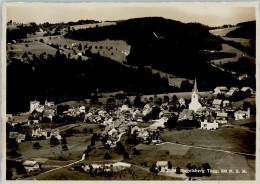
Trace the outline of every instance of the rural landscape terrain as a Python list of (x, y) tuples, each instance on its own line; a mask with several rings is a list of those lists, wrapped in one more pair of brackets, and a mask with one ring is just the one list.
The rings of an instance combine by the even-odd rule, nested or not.
[(47, 23), (20, 23), (9, 20), (6, 26), (6, 82), (7, 86), (6, 97), (6, 180), (12, 180), (255, 180), (256, 173), (256, 21), (241, 22), (235, 25), (224, 25), (213, 27), (197, 23), (185, 23), (161, 17), (144, 17), (117, 21), (80, 20), (73, 22)]

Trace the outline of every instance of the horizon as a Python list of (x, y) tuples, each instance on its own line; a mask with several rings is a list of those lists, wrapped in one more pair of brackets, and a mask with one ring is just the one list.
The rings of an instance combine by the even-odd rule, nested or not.
[(213, 6), (204, 3), (191, 3), (186, 6), (174, 6), (165, 7), (163, 3), (153, 4), (152, 2), (150, 6), (138, 3), (134, 4), (124, 3), (117, 3), (116, 6), (110, 3), (86, 3), (62, 4), (62, 6), (58, 4), (42, 4), (41, 8), (35, 4), (22, 3), (17, 5), (9, 6), (6, 7), (7, 15), (6, 19), (8, 23), (11, 20), (17, 23), (28, 23), (33, 22), (40, 24), (47, 22), (52, 23), (59, 23), (76, 22), (79, 20), (113, 21), (125, 20), (133, 18), (152, 17), (161, 17), (186, 23), (192, 23), (194, 22), (206, 25), (212, 27), (227, 25), (235, 25), (242, 22), (255, 21), (256, 17), (255, 7), (245, 7), (221, 5)]

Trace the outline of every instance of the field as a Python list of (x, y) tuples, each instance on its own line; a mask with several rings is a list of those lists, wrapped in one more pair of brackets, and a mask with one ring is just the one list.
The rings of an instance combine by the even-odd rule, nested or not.
[(114, 22), (100, 22), (102, 23), (87, 24), (81, 25), (71, 26), (72, 30), (74, 28), (76, 30), (80, 29), (93, 28), (98, 26), (99, 27), (107, 26), (111, 25), (115, 25), (118, 23)]
[(239, 27), (233, 27), (229, 28), (225, 28), (221, 29), (210, 30), (210, 34), (211, 33), (218, 36), (224, 36), (231, 31), (232, 31), (238, 28)]
[[(50, 46), (52, 44), (59, 45), (59, 47), (65, 55), (71, 54), (71, 58), (78, 58), (78, 54), (84, 52), (84, 46), (87, 45), (92, 47), (91, 52), (93, 53), (97, 53), (99, 52), (101, 56), (107, 57), (119, 62), (123, 62), (126, 61), (126, 57), (130, 52), (130, 45), (127, 45), (125, 41), (119, 40), (105, 40), (96, 42), (88, 41), (80, 41), (68, 39), (61, 35), (44, 37), (43, 34), (46, 32), (42, 31), (40, 32), (36, 32), (36, 35), (28, 35), (28, 38), (21, 40), (28, 41), (30, 43), (24, 43), (8, 44), (8, 48), (7, 50), (9, 54), (11, 52), (15, 54), (14, 58), (22, 59), (24, 52), (30, 52), (38, 57), (41, 53), (45, 52), (48, 54), (54, 55), (56, 53), (57, 49)], [(78, 47), (76, 47), (69, 49), (64, 48), (65, 44), (68, 47), (72, 47), (72, 44), (78, 44), (81, 43), (83, 49), (78, 51)], [(89, 58), (85, 56), (82, 56), (83, 61)], [(41, 38), (45, 43), (39, 42)], [(32, 55), (28, 57), (32, 60)], [(28, 44), (28, 48), (24, 45)]]
[(233, 41), (237, 42), (246, 47), (250, 47), (251, 46), (250, 41), (250, 39), (240, 38), (236, 38), (226, 37), (222, 37), (224, 40)]
[(183, 144), (193, 146), (207, 147), (215, 149), (224, 150), (228, 151), (255, 154), (255, 148), (256, 144), (254, 140), (255, 140), (255, 133), (250, 132), (245, 129), (237, 128), (227, 128), (221, 127), (216, 131), (211, 131), (199, 129), (186, 130), (176, 131), (170, 131), (166, 130), (160, 133), (162, 139), (169, 142)]
[(246, 55), (246, 53), (239, 50), (233, 47), (226, 44), (222, 44), (222, 48), (221, 52), (234, 53), (236, 54), (236, 57), (230, 58), (226, 58), (215, 60), (210, 61), (213, 62), (215, 64), (220, 65), (218, 64), (223, 64), (229, 62), (234, 62), (238, 61), (239, 58), (244, 57), (249, 57), (247, 53)]

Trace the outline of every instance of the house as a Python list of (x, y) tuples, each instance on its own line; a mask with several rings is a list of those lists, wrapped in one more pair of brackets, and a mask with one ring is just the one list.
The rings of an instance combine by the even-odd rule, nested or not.
[(121, 112), (124, 112), (129, 110), (131, 109), (127, 106), (129, 105), (122, 105), (122, 107), (120, 109)]
[(25, 141), (25, 134), (19, 134), (16, 139), (18, 143), (20, 143)]
[(220, 109), (222, 104), (222, 100), (220, 99), (214, 99), (212, 103), (212, 107), (218, 109)]
[(195, 78), (194, 86), (191, 97), (191, 103), (189, 105), (189, 110), (193, 110), (195, 113), (200, 107), (204, 106), (203, 105), (199, 97), (197, 86), (196, 80)]
[(40, 169), (40, 164), (38, 162), (34, 161), (32, 161), (26, 160), (23, 164), (23, 165), (27, 172), (38, 170)]
[(245, 111), (239, 110), (234, 113), (235, 120), (238, 120), (250, 118), (250, 109), (249, 107), (247, 111)]
[(10, 122), (14, 121), (12, 114), (6, 114), (6, 122)]
[(45, 101), (45, 106), (52, 107), (54, 106), (54, 102), (50, 101), (45, 100), (47, 101)]
[(228, 113), (224, 112), (217, 112), (216, 117), (216, 122), (220, 124), (224, 124), (228, 122)]
[(141, 128), (137, 127), (139, 126), (135, 126), (131, 129), (131, 133), (132, 135), (135, 131), (137, 133), (141, 131)]
[(149, 132), (143, 129), (138, 133), (137, 138), (138, 138), (144, 141), (146, 141), (149, 136)]
[(169, 168), (168, 163), (168, 161), (157, 161), (156, 164), (156, 168), (161, 172), (167, 172)]
[(173, 112), (169, 112), (168, 110), (164, 110), (159, 113), (159, 118), (164, 117), (169, 118), (175, 113)]
[(197, 110), (196, 114), (202, 115), (206, 115), (208, 111), (207, 108), (208, 107), (201, 107)]
[(250, 92), (251, 95), (253, 93), (253, 89), (249, 87), (243, 87), (241, 90), (241, 91), (246, 92), (248, 89)]
[(151, 124), (149, 127), (150, 129), (155, 130), (159, 128), (165, 128), (165, 125), (164, 125), (168, 120), (168, 118), (164, 117), (161, 118), (157, 120), (154, 120), (152, 121), (156, 123)]
[(226, 94), (228, 91), (227, 87), (223, 86), (219, 86), (221, 87), (216, 87), (214, 90), (214, 94)]
[(230, 101), (228, 100), (224, 100), (223, 103), (223, 107), (226, 107), (230, 105)]
[(31, 113), (35, 110), (40, 106), (40, 102), (35, 100), (36, 101), (31, 101), (30, 104), (30, 111)]
[(215, 130), (218, 129), (218, 124), (216, 120), (212, 120), (214, 119), (210, 117), (205, 119), (203, 120), (205, 121), (201, 121), (201, 129), (211, 130)]
[(184, 106), (185, 108), (186, 104), (186, 100), (182, 97), (179, 99), (178, 100), (178, 101), (180, 105), (180, 107)]
[(132, 164), (121, 162), (117, 162), (113, 164), (113, 172), (118, 172), (122, 170), (130, 167), (131, 165)]
[(234, 96), (232, 95), (236, 92), (239, 92), (239, 88), (237, 87), (231, 87), (230, 89), (226, 94), (230, 96)]
[(180, 121), (189, 119), (187, 120), (193, 120), (194, 111), (192, 110), (187, 109), (183, 109), (183, 110), (179, 115), (178, 120)]
[(51, 128), (42, 129), (39, 127), (32, 130), (32, 137), (34, 137), (39, 138), (43, 136), (44, 137), (47, 139), (52, 137), (53, 136), (60, 140), (62, 139), (60, 133), (59, 134), (59, 129), (49, 129)]
[(38, 124), (39, 122), (39, 120), (28, 120), (27, 124), (30, 125)]
[(80, 105), (79, 110), (81, 113), (85, 113), (86, 111), (86, 110), (85, 106), (81, 106)]
[(112, 135), (117, 134), (117, 130), (114, 128), (112, 128), (108, 133), (109, 136), (114, 136)]

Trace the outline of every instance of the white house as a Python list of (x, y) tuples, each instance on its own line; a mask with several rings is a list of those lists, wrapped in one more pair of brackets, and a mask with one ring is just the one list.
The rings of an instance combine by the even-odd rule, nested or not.
[(227, 87), (223, 86), (219, 86), (221, 87), (216, 87), (214, 90), (214, 94), (226, 94), (228, 91)]
[(167, 172), (169, 168), (168, 167), (168, 161), (157, 161), (156, 164), (157, 169), (161, 172)]
[(249, 87), (243, 87), (241, 90), (241, 91), (246, 92), (248, 89), (251, 93), (252, 94), (253, 93), (253, 89)]
[(247, 111), (245, 111), (239, 110), (234, 113), (235, 120), (237, 120), (246, 119), (250, 117), (250, 109), (249, 107)]
[(182, 106), (186, 106), (185, 100), (182, 96), (179, 100), (178, 98), (178, 101), (181, 107)]
[(40, 164), (38, 162), (34, 161), (32, 161), (26, 160), (23, 164), (23, 165), (27, 172), (34, 171), (40, 169)]
[(218, 124), (215, 119), (213, 122), (208, 122), (207, 119), (203, 119), (205, 120), (201, 122), (201, 129), (211, 130), (215, 130), (218, 129)]
[(212, 103), (212, 107), (217, 109), (221, 109), (220, 108), (222, 104), (222, 100), (220, 99), (214, 99)]

